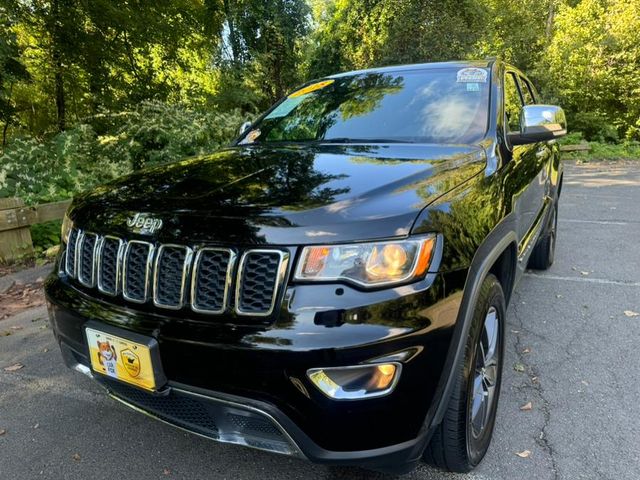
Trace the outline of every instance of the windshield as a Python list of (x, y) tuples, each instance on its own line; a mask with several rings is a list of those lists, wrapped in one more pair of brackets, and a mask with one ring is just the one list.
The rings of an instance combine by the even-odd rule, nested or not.
[(489, 91), (488, 69), (480, 68), (441, 68), (418, 71), (397, 71), (386, 73), (365, 73), (322, 80), (306, 85), (285, 98), (240, 138), (239, 144), (283, 142), (385, 143), (394, 142), (427, 143), (476, 143), (484, 136), (487, 126)]

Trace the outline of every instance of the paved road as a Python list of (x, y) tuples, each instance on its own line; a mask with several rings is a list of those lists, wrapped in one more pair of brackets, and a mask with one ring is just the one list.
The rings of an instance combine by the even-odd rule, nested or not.
[[(518, 289), (508, 315), (508, 350), (496, 432), (486, 459), (474, 473), (461, 476), (447, 475), (423, 466), (404, 479), (572, 479), (585, 478), (640, 479), (640, 317), (626, 317), (624, 310), (640, 312), (640, 163), (620, 166), (595, 165), (567, 166), (561, 206), (558, 249), (555, 266), (543, 274), (527, 274)], [(0, 339), (0, 428), (7, 432), (0, 436), (0, 479), (63, 478), (73, 479), (240, 478), (387, 478), (361, 470), (328, 468), (270, 454), (210, 442), (182, 432), (127, 410), (106, 396), (90, 380), (64, 369), (41, 307), (0, 322), (0, 331), (16, 324), (25, 328)], [(12, 374), (1, 368), (19, 361), (26, 367)], [(519, 407), (532, 401), (532, 411), (520, 411)], [(529, 450), (529, 458), (520, 458), (514, 453)], [(514, 364), (524, 365), (522, 374), (514, 369)]]

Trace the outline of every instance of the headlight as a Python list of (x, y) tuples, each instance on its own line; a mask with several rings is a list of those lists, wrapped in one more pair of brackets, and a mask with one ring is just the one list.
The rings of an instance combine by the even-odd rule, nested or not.
[(424, 275), (430, 265), (437, 238), (433, 236), (404, 240), (340, 245), (308, 246), (303, 249), (296, 271), (295, 279), (305, 281), (326, 281), (345, 280), (367, 287), (383, 286), (406, 282)]
[(73, 223), (68, 216), (69, 215), (65, 213), (64, 217), (63, 218), (61, 230), (61, 238), (64, 243), (68, 243), (68, 239), (70, 232), (71, 231), (73, 227)]

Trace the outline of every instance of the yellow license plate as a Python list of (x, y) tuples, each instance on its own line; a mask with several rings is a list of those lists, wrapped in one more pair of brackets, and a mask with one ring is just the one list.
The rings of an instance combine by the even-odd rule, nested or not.
[(154, 390), (156, 386), (152, 361), (149, 346), (131, 341), (121, 337), (90, 328), (85, 328), (90, 353), (92, 369), (96, 372), (137, 386), (149, 390)]

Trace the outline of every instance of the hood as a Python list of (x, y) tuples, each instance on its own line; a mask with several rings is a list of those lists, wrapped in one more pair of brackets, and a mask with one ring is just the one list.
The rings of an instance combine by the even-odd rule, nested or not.
[(99, 233), (134, 238), (127, 226), (127, 219), (140, 212), (162, 220), (163, 226), (154, 236), (161, 241), (212, 242), (226, 244), (272, 244), (287, 245), (361, 240), (408, 235), (418, 213), (436, 198), (482, 170), (485, 162), (485, 153), (480, 147), (445, 145), (389, 145), (369, 146), (321, 145), (278, 147), (257, 146), (228, 148), (209, 155), (146, 169), (95, 189), (77, 198), (69, 215), (79, 227)]

